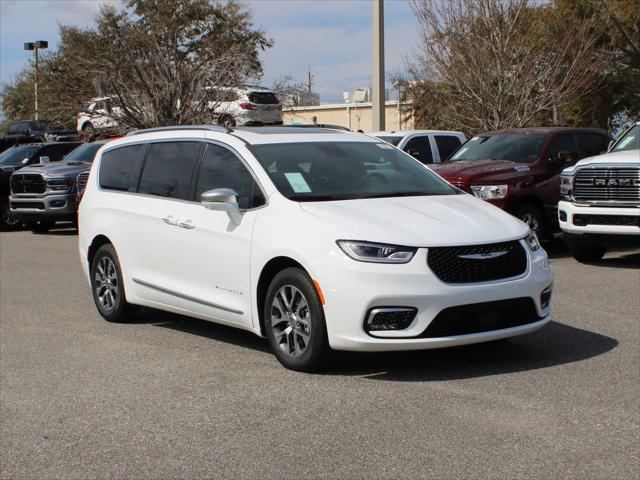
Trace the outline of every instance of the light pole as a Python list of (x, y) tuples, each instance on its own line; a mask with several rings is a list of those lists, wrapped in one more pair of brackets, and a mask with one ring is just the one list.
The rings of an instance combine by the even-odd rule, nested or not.
[(38, 84), (39, 62), (39, 55), (38, 53), (40, 49), (48, 49), (48, 41), (39, 40), (41, 41), (30, 42), (24, 43), (24, 50), (30, 51), (34, 51), (35, 57), (35, 67), (34, 90), (34, 109), (35, 107), (34, 116), (35, 120), (38, 120)]
[(372, 0), (372, 41), (373, 45), (372, 66), (372, 110), (373, 122), (372, 126), (374, 131), (385, 130), (385, 89), (384, 56), (384, 0)]

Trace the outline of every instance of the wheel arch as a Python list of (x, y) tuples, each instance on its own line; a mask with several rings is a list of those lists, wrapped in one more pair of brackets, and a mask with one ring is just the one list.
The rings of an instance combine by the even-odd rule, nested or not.
[(268, 261), (263, 267), (259, 276), (256, 288), (256, 304), (259, 322), (260, 332), (262, 336), (266, 336), (266, 328), (264, 316), (264, 306), (267, 291), (272, 280), (278, 273), (288, 268), (298, 268), (308, 274), (308, 270), (300, 263), (292, 258), (287, 256), (277, 256)]
[(106, 236), (102, 234), (98, 234), (100, 235), (95, 236), (91, 242), (87, 251), (87, 261), (89, 265), (90, 270), (96, 253), (100, 247), (106, 244), (110, 244), (113, 245), (113, 242)]

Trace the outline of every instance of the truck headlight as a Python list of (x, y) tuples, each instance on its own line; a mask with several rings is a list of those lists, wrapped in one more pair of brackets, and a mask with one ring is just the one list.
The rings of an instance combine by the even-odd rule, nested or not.
[(493, 185), (471, 186), (471, 188), (473, 195), (484, 200), (501, 199), (507, 196), (508, 189), (508, 185)]
[(345, 254), (351, 258), (358, 261), (374, 263), (393, 263), (397, 264), (408, 263), (413, 257), (417, 250), (416, 248), (401, 246), (360, 241), (348, 240), (338, 240), (336, 243)]
[(574, 175), (562, 174), (560, 178), (560, 194), (562, 198), (569, 201), (573, 201)]
[(73, 184), (73, 180), (67, 179), (46, 179), (46, 184), (49, 189), (53, 191), (66, 191), (72, 188)]

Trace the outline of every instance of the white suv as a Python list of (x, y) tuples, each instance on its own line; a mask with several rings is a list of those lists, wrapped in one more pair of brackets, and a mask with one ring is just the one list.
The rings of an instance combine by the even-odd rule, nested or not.
[(210, 89), (210, 96), (211, 100), (209, 106), (213, 112), (217, 124), (228, 127), (243, 126), (283, 125), (282, 105), (275, 93), (264, 87), (253, 86), (235, 87), (218, 87)]
[(77, 114), (77, 128), (78, 132), (89, 138), (96, 132), (111, 129), (116, 129), (119, 125), (118, 121), (122, 114), (122, 108), (112, 104), (113, 97), (101, 97), (92, 99), (85, 104), (83, 111)]
[(408, 131), (388, 131), (373, 132), (368, 134), (385, 141), (410, 154), (424, 164), (436, 164), (446, 161), (460, 146), (466, 142), (466, 137), (462, 132), (437, 130), (412, 130)]
[(94, 161), (79, 211), (79, 254), (99, 312), (107, 321), (130, 321), (138, 304), (238, 327), (267, 337), (279, 361), (288, 368), (307, 371), (321, 367), (332, 349), (370, 351), (426, 349), (495, 340), (534, 331), (549, 322), (553, 277), (546, 253), (525, 224), (492, 205), (457, 190), (414, 159), (386, 143), (360, 134), (317, 128), (276, 127), (227, 129), (211, 126), (143, 130), (105, 144)]

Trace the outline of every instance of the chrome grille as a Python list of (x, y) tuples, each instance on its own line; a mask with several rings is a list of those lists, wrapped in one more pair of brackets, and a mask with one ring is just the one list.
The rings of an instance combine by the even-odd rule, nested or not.
[(46, 191), (46, 184), (42, 175), (36, 174), (18, 174), (14, 173), (11, 177), (10, 182), (11, 193), (16, 194), (22, 194), (26, 193), (41, 194)]
[(78, 196), (79, 195), (81, 195), (86, 187), (88, 181), (89, 173), (90, 172), (81, 172), (77, 177), (76, 183)]
[(587, 167), (579, 169), (575, 177), (574, 190), (574, 196), (576, 201), (596, 202), (601, 201), (609, 202), (610, 201), (632, 203), (636, 203), (640, 202), (640, 165), (637, 167)]

